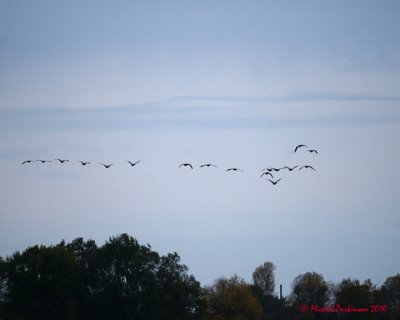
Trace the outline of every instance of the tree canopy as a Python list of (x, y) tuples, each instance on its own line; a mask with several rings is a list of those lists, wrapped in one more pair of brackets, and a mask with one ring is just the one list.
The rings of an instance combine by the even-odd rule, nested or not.
[(257, 267), (253, 273), (253, 281), (255, 286), (259, 287), (262, 291), (264, 295), (272, 295), (274, 294), (275, 286), (275, 279), (274, 270), (276, 269), (275, 265), (271, 262), (265, 262), (264, 264)]
[(133, 238), (125, 234), (110, 238), (103, 246), (99, 247), (91, 240), (85, 242), (80, 237), (69, 244), (63, 242), (55, 246), (33, 246), (21, 253), (17, 252), (0, 263), (1, 295), (1, 307), (4, 311), (5, 319), (178, 319), (199, 319), (202, 308), (203, 299), (201, 286), (193, 276), (187, 274), (188, 268), (180, 262), (180, 258), (175, 252), (162, 257), (148, 246), (142, 246)]
[[(0, 257), (0, 320), (44, 320), (48, 319), (75, 320), (85, 319), (150, 320), (162, 319), (177, 320), (270, 320), (327, 319), (331, 320), (354, 319), (400, 320), (400, 273), (387, 278), (381, 287), (377, 287), (368, 279), (362, 282), (357, 279), (344, 279), (336, 284), (325, 281), (321, 273), (307, 272), (296, 277), (293, 281), (291, 295), (287, 298), (279, 298), (273, 293), (275, 264), (267, 262), (256, 268), (253, 274), (254, 285), (247, 284), (243, 279), (236, 275), (229, 278), (218, 278), (212, 286), (203, 288), (193, 275), (189, 275), (187, 266), (181, 263), (179, 255), (175, 252), (161, 255), (155, 251), (148, 245), (140, 245), (136, 239), (126, 234), (110, 237), (102, 246), (98, 246), (95, 241), (77, 238), (69, 243), (62, 241), (56, 245), (34, 245), (21, 252), (17, 252), (6, 258)], [(323, 308), (336, 305), (375, 310), (371, 313), (341, 312), (321, 313), (310, 307)], [(306, 313), (301, 307), (306, 305)]]
[(249, 286), (245, 283), (246, 282), (235, 274), (232, 278), (221, 278), (215, 281), (213, 285), (208, 288), (207, 300), (208, 304), (208, 311), (209, 319), (218, 320), (258, 320), (262, 313), (262, 308), (259, 302), (252, 292)]

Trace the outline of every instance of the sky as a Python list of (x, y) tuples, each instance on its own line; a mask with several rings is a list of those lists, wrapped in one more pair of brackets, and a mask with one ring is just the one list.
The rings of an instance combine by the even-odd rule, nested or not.
[[(35, 244), (53, 244), (81, 237), (103, 244), (109, 237), (126, 232), (162, 254), (176, 251), (202, 285), (210, 285), (218, 278), (237, 274), (249, 282), (256, 267), (268, 260), (276, 265), (276, 285), (283, 284), (284, 294), (290, 294), (292, 280), (298, 275), (310, 271), (320, 272), (326, 280), (337, 282), (345, 278), (370, 279), (379, 286), (388, 277), (400, 273), (400, 253), (397, 249), (400, 238), (400, 174), (397, 167), (400, 162), (400, 40), (399, 1), (180, 1), (0, 1), (0, 257)], [(274, 172), (274, 179), (282, 179), (276, 186), (260, 176), (262, 168), (312, 165), (316, 171), (308, 169)], [(318, 150), (318, 154), (305, 152), (305, 148), (292, 152), (299, 143)], [(27, 159), (49, 159), (51, 163), (20, 164)], [(219, 168), (198, 168), (205, 163), (215, 163)], [(60, 164), (54, 158), (70, 158), (70, 163)], [(83, 167), (77, 160), (91, 161), (91, 165)], [(231, 167), (239, 168), (245, 172), (226, 172)], [(193, 164), (194, 170), (179, 165), (187, 162)], [(126, 160), (142, 162), (131, 168)], [(106, 170), (98, 163), (114, 163)]]

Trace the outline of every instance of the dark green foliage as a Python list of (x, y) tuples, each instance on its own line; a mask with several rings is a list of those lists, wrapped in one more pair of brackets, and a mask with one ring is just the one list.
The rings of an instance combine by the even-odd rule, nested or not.
[[(344, 279), (338, 285), (335, 291), (335, 299), (336, 303), (344, 307), (349, 306), (360, 308), (369, 308), (374, 303), (373, 298), (373, 293), (376, 288), (369, 279), (362, 283), (358, 280)], [(350, 313), (346, 315), (346, 319), (357, 319), (360, 315), (356, 313)], [(376, 318), (376, 315), (369, 313), (364, 313), (363, 315), (364, 319), (369, 319)]]
[(17, 252), (11, 257), (6, 260), (3, 272), (5, 279), (5, 290), (4, 294), (6, 314), (14, 315), (10, 318), (33, 319), (75, 319), (79, 312), (79, 302), (83, 292), (83, 286), (80, 267), (75, 258), (72, 252), (62, 247), (55, 247), (35, 246), (27, 249), (22, 253)]
[(302, 305), (300, 304), (316, 305), (323, 306), (327, 302), (329, 298), (328, 283), (324, 279), (322, 275), (315, 272), (308, 272), (304, 274), (297, 276), (294, 280), (292, 286), (293, 290), (292, 293), (292, 297), (297, 305)]
[[(345, 279), (336, 285), (326, 282), (321, 274), (310, 272), (297, 276), (293, 282), (292, 292), (289, 298), (278, 299), (272, 290), (256, 281), (257, 285), (250, 286), (237, 276), (217, 279), (213, 286), (203, 289), (193, 276), (188, 274), (188, 268), (180, 262), (180, 258), (176, 252), (161, 256), (149, 246), (140, 245), (137, 240), (126, 234), (110, 238), (103, 246), (98, 247), (94, 241), (78, 238), (69, 243), (62, 242), (54, 246), (33, 246), (4, 259), (0, 256), (0, 320), (45, 320), (49, 319), (66, 320), (104, 320), (108, 319), (125, 320), (221, 320), (225, 319), (234, 320), (250, 319), (259, 320), (300, 320), (304, 319), (332, 320), (353, 319), (396, 320), (400, 319), (400, 274), (388, 278), (379, 289), (369, 280), (362, 282), (356, 279)], [(319, 313), (311, 310), (301, 313), (300, 305), (326, 307), (338, 305), (345, 307), (350, 306), (356, 308), (387, 307), (384, 312), (370, 313)]]
[(180, 258), (176, 253), (161, 257), (148, 246), (142, 246), (133, 238), (125, 234), (111, 238), (101, 247), (97, 247), (94, 241), (84, 241), (81, 237), (67, 244), (63, 241), (55, 247), (35, 246), (27, 249), (22, 253), (17, 252), (4, 261), (0, 259), (0, 320), (7, 319), (139, 319), (199, 319), (203, 309), (202, 289), (194, 277), (187, 274), (187, 266), (180, 264)]
[(387, 278), (383, 285), (381, 289), (382, 293), (382, 295), (389, 306), (390, 315), (390, 319), (392, 320), (396, 319), (400, 319), (400, 274), (397, 274), (397, 275), (390, 277)]

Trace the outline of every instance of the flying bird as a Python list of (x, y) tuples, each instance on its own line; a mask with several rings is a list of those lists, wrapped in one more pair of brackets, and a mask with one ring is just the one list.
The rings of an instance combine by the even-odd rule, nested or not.
[(50, 160), (35, 160), (41, 162), (41, 163), (52, 162)]
[(22, 162), (21, 165), (24, 165), (26, 163), (34, 163), (34, 160), (26, 160)]
[(287, 166), (283, 167), (283, 169), (288, 169), (289, 171), (293, 171), (294, 169), (298, 167), (298, 165), (295, 166), (291, 168)]
[(60, 159), (55, 159), (53, 160), (58, 160), (60, 163), (69, 162), (69, 160), (65, 159), (66, 160)]
[(281, 178), (275, 181), (268, 179), (266, 180), (270, 181), (273, 185), (276, 185), (281, 179)]
[(211, 167), (209, 166), (215, 167), (219, 167), (213, 164), (204, 164), (199, 166), (201, 167), (199, 168), (204, 167)]
[(238, 171), (245, 172), (243, 170), (236, 168), (230, 168), (225, 171), (232, 171), (230, 170), (234, 171)]
[(260, 179), (263, 175), (270, 175), (272, 179), (274, 178), (272, 174), (269, 172), (263, 172), (261, 176), (260, 175)]
[(302, 147), (308, 147), (306, 145), (302, 144), (298, 145), (297, 145), (294, 151), (295, 154), (297, 150)]
[(133, 163), (131, 161), (127, 160), (127, 161), (132, 167), (139, 163), (140, 161), (140, 160)]
[(114, 164), (110, 164), (106, 165), (108, 164), (98, 163), (102, 165), (107, 169), (109, 168)]
[(307, 169), (311, 169), (315, 171), (316, 171), (313, 167), (309, 165), (306, 165), (299, 168), (299, 170), (300, 170), (304, 168)]
[(314, 153), (318, 154), (317, 150), (313, 149), (309, 149), (311, 150), (306, 150), (306, 152), (313, 153)]
[(76, 162), (79, 162), (84, 166), (88, 164), (90, 164), (90, 162), (78, 161)]
[(267, 168), (265, 168), (260, 171), (266, 171), (270, 172), (274, 170), (273, 168), (269, 167)]
[(193, 166), (189, 163), (181, 163), (183, 164), (179, 165), (179, 168), (183, 166), (186, 166), (184, 167), (189, 166), (192, 170), (193, 168)]

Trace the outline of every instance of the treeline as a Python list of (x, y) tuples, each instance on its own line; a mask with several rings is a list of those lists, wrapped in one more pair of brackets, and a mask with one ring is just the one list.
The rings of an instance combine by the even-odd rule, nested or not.
[(380, 319), (389, 320), (400, 319), (400, 274), (387, 278), (384, 284), (378, 288), (369, 280), (362, 282), (355, 279), (345, 279), (337, 284), (325, 281), (321, 274), (311, 272), (300, 275), (294, 279), (291, 294), (287, 297), (278, 297), (275, 292), (274, 270), (275, 266), (269, 261), (256, 268), (253, 274), (253, 283), (249, 284), (236, 275), (230, 278), (219, 278), (212, 286), (203, 287), (180, 261), (178, 254), (174, 253), (161, 256), (148, 245), (140, 245), (137, 240), (126, 234), (110, 238), (103, 246), (98, 246), (94, 241), (78, 238), (69, 243), (62, 242), (53, 246), (34, 246), (5, 258), (0, 258), (0, 320), (61, 319), (129, 319), (134, 320), (171, 319), (225, 320), (288, 319)]

